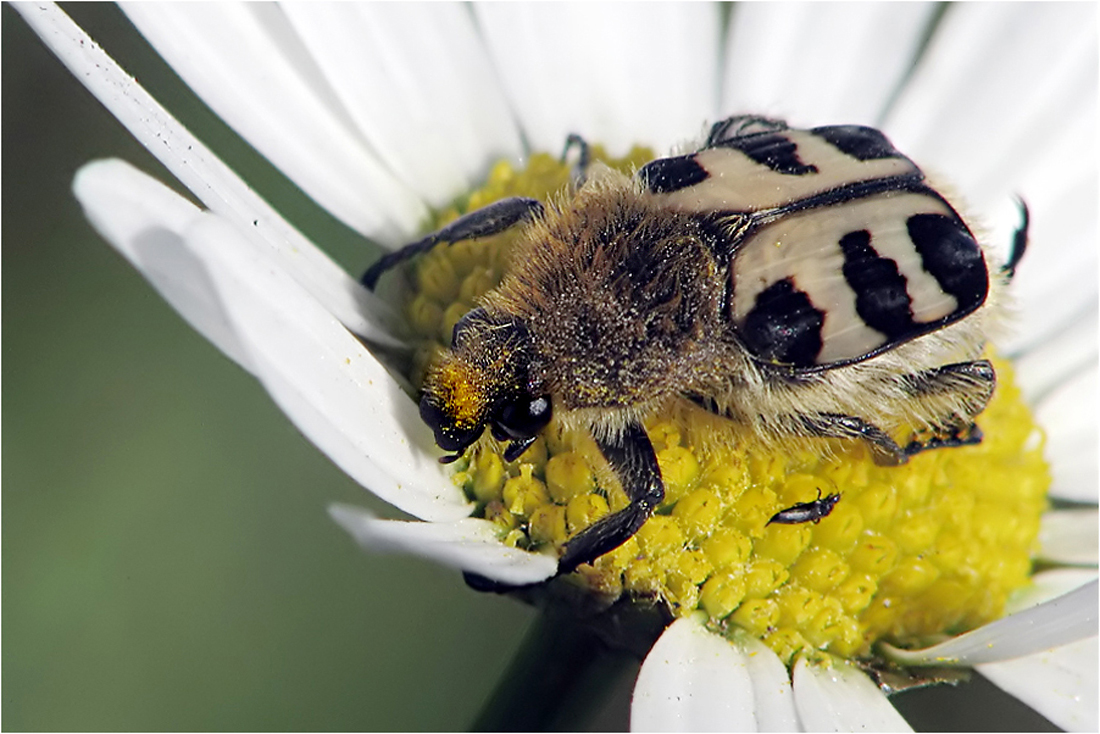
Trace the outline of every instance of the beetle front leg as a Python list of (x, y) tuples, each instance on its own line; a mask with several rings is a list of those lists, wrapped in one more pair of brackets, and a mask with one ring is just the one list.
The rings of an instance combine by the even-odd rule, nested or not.
[(366, 270), (360, 281), (372, 291), (383, 273), (399, 264), (415, 256), (429, 251), (436, 245), (486, 237), (501, 233), (520, 223), (528, 221), (542, 214), (544, 210), (541, 201), (524, 197), (510, 197), (495, 202), (460, 217), (441, 229), (417, 241), (385, 255)]
[(559, 561), (558, 574), (566, 574), (618, 547), (635, 534), (651, 515), (658, 504), (663, 500), (665, 491), (655, 453), (650, 440), (641, 425), (632, 422), (619, 436), (609, 440), (596, 437), (596, 443), (618, 477), (630, 500), (629, 506), (596, 522), (566, 543), (564, 553)]

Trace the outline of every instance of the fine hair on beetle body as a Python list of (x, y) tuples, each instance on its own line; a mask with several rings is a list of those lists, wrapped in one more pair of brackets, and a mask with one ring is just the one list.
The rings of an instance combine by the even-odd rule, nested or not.
[(986, 304), (965, 319), (864, 361), (816, 372), (792, 373), (761, 364), (748, 356), (731, 331), (723, 300), (728, 272), (712, 255), (714, 233), (694, 219), (665, 210), (638, 180), (599, 165), (567, 206), (548, 206), (544, 217), (529, 224), (515, 248), (511, 269), (499, 287), (486, 295), (482, 304), (488, 313), (514, 316), (527, 323), (539, 360), (529, 365), (528, 377), (557, 399), (556, 408), (566, 428), (587, 428), (605, 437), (618, 435), (626, 423), (645, 421), (688, 393), (711, 397), (722, 414), (754, 429), (765, 441), (790, 437), (786, 416), (816, 412), (858, 415), (888, 432), (902, 425), (929, 430), (940, 428), (946, 415), (960, 428), (967, 426), (988, 400), (988, 391), (967, 374), (956, 375), (947, 389), (915, 395), (913, 385), (902, 377), (943, 365), (979, 359), (992, 321), (999, 320), (1003, 278), (992, 278)]
[[(943, 429), (946, 416), (954, 429), (967, 427), (988, 400), (991, 385), (963, 371), (933, 390), (918, 391), (907, 375), (980, 358), (990, 321), (998, 319), (1002, 279), (993, 277), (985, 305), (967, 318), (934, 332), (934, 338), (915, 339), (867, 360), (817, 372), (791, 373), (752, 360), (736, 341), (723, 310), (724, 279), (728, 277), (711, 254), (710, 233), (695, 220), (663, 211), (636, 180), (603, 167), (593, 172), (567, 208), (548, 207), (544, 217), (529, 224), (515, 249), (512, 268), (499, 287), (486, 295), (482, 306), (490, 316), (505, 316), (525, 322), (532, 341), (525, 379), (555, 398), (555, 407), (564, 427), (588, 429), (606, 439), (620, 435), (623, 427), (666, 411), (687, 394), (709, 396), (719, 413), (750, 427), (764, 440), (790, 439), (789, 416), (814, 412), (858, 415), (889, 433), (901, 425), (927, 430)], [(475, 355), (485, 350), (518, 356), (527, 354), (494, 342), (495, 329), (485, 333), (486, 343), (459, 353)], [(485, 367), (500, 370), (499, 359)]]
[(983, 354), (1005, 311), (1005, 289), (1026, 246), (1027, 211), (1006, 264), (990, 268), (988, 253), (944, 196), (876, 129), (847, 125), (798, 130), (766, 117), (738, 116), (716, 123), (695, 153), (653, 160), (631, 177), (589, 160), (583, 139), (571, 135), (568, 146), (580, 145), (577, 189), (547, 203), (517, 197), (498, 201), (379, 261), (363, 278), (371, 286), (391, 266), (436, 245), (521, 228), (504, 280), (455, 325), (451, 348), (428, 370), (420, 412), (452, 462), (487, 431), (504, 445), (504, 459), (518, 459), (549, 424), (590, 433), (630, 500), (629, 506), (591, 525), (567, 543), (558, 569), (565, 573), (620, 545), (642, 525), (665, 495), (661, 474), (644, 423), (653, 417), (684, 409), (702, 410), (748, 428), (766, 444), (834, 439), (862, 441), (877, 464), (896, 465), (923, 451), (978, 443), (982, 435), (973, 421), (990, 400), (997, 378)]

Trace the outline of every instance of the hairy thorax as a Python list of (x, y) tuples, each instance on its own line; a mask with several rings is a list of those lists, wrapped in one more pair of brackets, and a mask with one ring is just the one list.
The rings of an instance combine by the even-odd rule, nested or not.
[(709, 380), (726, 352), (732, 352), (723, 315), (727, 273), (714, 256), (716, 236), (695, 218), (675, 214), (655, 204), (628, 176), (601, 170), (569, 201), (550, 207), (544, 220), (534, 223), (513, 257), (514, 267), (499, 289), (488, 297), (486, 307), (517, 315), (527, 323), (534, 338), (530, 378), (545, 385), (562, 409), (573, 410), (591, 408), (642, 410)]

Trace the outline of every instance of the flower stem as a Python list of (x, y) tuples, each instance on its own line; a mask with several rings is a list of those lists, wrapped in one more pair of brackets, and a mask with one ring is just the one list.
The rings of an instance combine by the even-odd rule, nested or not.
[(576, 616), (552, 609), (543, 609), (530, 628), (513, 661), (471, 726), (472, 731), (530, 731), (579, 730), (594, 715), (614, 685), (628, 669), (635, 670), (639, 662), (636, 657), (624, 651), (610, 648), (595, 630), (577, 620)]

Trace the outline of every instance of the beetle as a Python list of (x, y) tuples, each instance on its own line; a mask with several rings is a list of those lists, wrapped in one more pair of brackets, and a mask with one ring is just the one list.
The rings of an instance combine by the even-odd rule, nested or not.
[[(951, 204), (879, 130), (855, 124), (796, 129), (780, 120), (742, 114), (717, 122), (694, 152), (652, 160), (631, 177), (587, 160), (587, 145), (573, 135), (582, 162), (573, 196), (559, 205), (515, 196), (472, 212), (377, 262), (363, 277), (370, 288), (386, 270), (435, 246), (520, 229), (522, 236), (503, 281), (454, 326), (451, 346), (427, 372), (419, 412), (453, 462), (488, 429), (511, 462), (523, 454), (552, 420), (589, 431), (631, 500), (629, 506), (598, 521), (566, 542), (558, 572), (567, 573), (622, 544), (638, 530), (665, 496), (662, 476), (643, 422), (683, 401), (744, 425), (775, 446), (788, 439), (836, 438), (861, 441), (878, 464), (899, 465), (921, 451), (972, 444), (982, 439), (973, 419), (985, 408), (997, 383), (993, 365), (982, 357), (988, 335), (1002, 317), (1002, 293), (1027, 247), (1027, 207), (1006, 263), (991, 269), (987, 251)], [(831, 494), (806, 508), (797, 505), (771, 519), (825, 516), (836, 501)], [(899, 444), (893, 436), (906, 429), (926, 437)]]
[(819, 489), (817, 499), (808, 502), (798, 503), (788, 508), (781, 510), (773, 515), (766, 524), (800, 524), (808, 522), (818, 523), (822, 519), (829, 516), (840, 499), (840, 493), (831, 493), (822, 497)]

